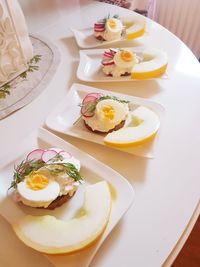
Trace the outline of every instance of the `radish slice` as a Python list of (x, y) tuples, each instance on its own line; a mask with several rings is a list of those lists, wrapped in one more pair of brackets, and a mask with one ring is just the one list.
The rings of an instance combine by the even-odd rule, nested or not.
[(106, 24), (102, 22), (102, 24), (100, 21), (99, 23), (95, 23), (94, 26), (95, 27), (104, 27), (105, 25)]
[(96, 106), (94, 101), (89, 101), (91, 102), (87, 102), (82, 106), (81, 110), (81, 114), (85, 117), (93, 117), (95, 113), (95, 110)]
[(117, 50), (113, 49), (109, 49), (111, 54), (114, 56), (117, 52)]
[(43, 156), (42, 154), (42, 159), (45, 163), (57, 155), (58, 153), (54, 150), (49, 149), (49, 150), (44, 151)]
[(65, 151), (61, 151), (60, 153), (59, 151), (59, 155), (63, 156), (64, 159), (68, 159), (72, 157), (73, 156), (69, 153)]
[(94, 26), (94, 29), (105, 29), (104, 25), (100, 26)]
[(32, 151), (27, 155), (26, 160), (27, 161), (33, 160), (34, 161), (38, 160), (42, 160), (42, 156), (44, 152), (44, 150), (42, 149), (36, 149)]
[(82, 103), (87, 103), (88, 102), (95, 101), (103, 95), (99, 93), (90, 93), (86, 95), (83, 100)]
[(94, 31), (97, 32), (104, 32), (104, 28), (102, 29), (96, 29), (95, 27)]
[(102, 60), (101, 64), (102, 62), (102, 65), (106, 66), (111, 65), (115, 64), (114, 63), (114, 61), (112, 60), (107, 61), (109, 60)]
[(103, 56), (104, 54), (104, 57), (112, 58), (113, 60), (113, 54), (112, 54), (108, 52), (104, 52)]
[(97, 97), (92, 95), (90, 97), (89, 95), (87, 96), (83, 99), (82, 104), (84, 104), (88, 102), (92, 102), (96, 101)]

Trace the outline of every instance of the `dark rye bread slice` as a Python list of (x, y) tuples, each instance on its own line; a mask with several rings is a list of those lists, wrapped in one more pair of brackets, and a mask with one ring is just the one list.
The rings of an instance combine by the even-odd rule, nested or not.
[[(126, 72), (125, 73), (120, 75), (121, 76), (128, 76), (132, 73)], [(114, 77), (113, 76), (113, 75), (111, 73), (106, 76)]]
[(63, 205), (65, 203), (70, 199), (72, 198), (74, 194), (71, 196), (70, 197), (68, 193), (67, 195), (58, 196), (55, 200), (50, 203), (48, 207), (44, 208), (45, 207), (36, 207), (39, 209), (43, 209), (54, 210), (54, 209), (59, 207)]
[(98, 36), (95, 38), (101, 41), (106, 41), (102, 36)]
[(49, 206), (44, 209), (53, 210), (56, 208), (59, 207), (65, 203), (70, 199), (71, 199), (71, 198), (74, 194), (71, 196), (70, 197), (68, 193), (67, 195), (58, 196), (55, 200), (51, 202)]
[(124, 126), (125, 122), (125, 120), (122, 121), (112, 129), (111, 129), (107, 132), (103, 132), (98, 130), (94, 130), (87, 124), (85, 120), (84, 119), (84, 123), (87, 129), (93, 132), (100, 134), (105, 134), (110, 133), (114, 131), (118, 130)]

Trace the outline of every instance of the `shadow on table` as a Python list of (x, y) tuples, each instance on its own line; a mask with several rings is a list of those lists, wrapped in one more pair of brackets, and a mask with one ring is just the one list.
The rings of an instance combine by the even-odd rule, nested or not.
[[(79, 138), (72, 137), (62, 133), (57, 132), (47, 128), (49, 130), (56, 135), (87, 153), (110, 167), (121, 174), (125, 178), (135, 187), (139, 184), (144, 182), (146, 178), (146, 167), (149, 161), (153, 160), (155, 159), (149, 159), (145, 157), (140, 156), (136, 156), (117, 150), (91, 142), (85, 140), (81, 140), (81, 143)], [(117, 158), (117, 161), (114, 161), (113, 158)], [(102, 154), (102, 147), (104, 152)]]
[[(142, 81), (134, 81), (119, 83), (120, 82), (104, 83), (98, 83), (98, 88), (112, 91), (124, 94), (145, 98), (150, 98), (160, 93), (161, 90), (163, 90), (159, 84), (156, 80), (146, 80)], [(97, 87), (97, 83), (92, 83), (94, 82), (89, 83), (83, 82), (85, 84), (89, 86)]]
[[(101, 247), (101, 248), (97, 253), (94, 259), (95, 259), (95, 263), (100, 266), (98, 263), (98, 261), (105, 257), (106, 257), (107, 254), (111, 253), (112, 247), (114, 243), (116, 243), (119, 237), (120, 236), (124, 226), (123, 225), (123, 218), (116, 226), (109, 235), (106, 239)], [(92, 260), (91, 265), (91, 266), (95, 266)]]
[(73, 55), (73, 56), (78, 58), (79, 56), (79, 48), (76, 42), (74, 37), (73, 36), (69, 36), (71, 37), (68, 37), (60, 39), (60, 40), (64, 45), (67, 49), (69, 53), (69, 54)]

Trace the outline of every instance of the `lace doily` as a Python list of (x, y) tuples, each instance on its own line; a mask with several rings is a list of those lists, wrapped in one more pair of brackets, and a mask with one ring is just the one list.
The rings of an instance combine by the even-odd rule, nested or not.
[(28, 104), (40, 94), (47, 86), (50, 81), (54, 75), (60, 61), (60, 56), (57, 48), (52, 44), (48, 41), (41, 37), (31, 36), (31, 40), (33, 45), (34, 52), (34, 56), (33, 60), (29, 63), (29, 67), (27, 71), (23, 73), (8, 84), (0, 88), (0, 120), (16, 110)]

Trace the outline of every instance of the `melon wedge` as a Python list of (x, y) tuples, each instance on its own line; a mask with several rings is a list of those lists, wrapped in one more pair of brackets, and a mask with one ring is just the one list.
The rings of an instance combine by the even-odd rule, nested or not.
[(122, 23), (124, 26), (126, 30), (126, 36), (128, 40), (134, 39), (141, 36), (145, 33), (146, 25), (146, 18), (140, 15), (128, 15), (130, 16), (125, 16), (121, 18)]
[(28, 215), (19, 220), (13, 227), (14, 230), (18, 237), (28, 246), (38, 251), (50, 254), (57, 254), (68, 253), (80, 250), (92, 243), (102, 234), (108, 222), (111, 209), (111, 196), (108, 183), (105, 180), (100, 182), (86, 187), (84, 205), (81, 213), (73, 219), (66, 221), (61, 220), (49, 215), (41, 216), (34, 216)]
[(168, 58), (165, 52), (161, 51), (157, 49), (148, 49), (144, 51), (143, 51), (142, 55), (143, 59), (140, 63), (134, 65), (134, 66), (131, 73), (131, 78), (136, 79), (148, 79), (157, 77), (163, 74), (166, 70), (168, 62)]
[(128, 147), (142, 144), (154, 137), (158, 130), (160, 125), (160, 121), (158, 116), (151, 110), (150, 109), (143, 106), (140, 106), (140, 107), (134, 110), (131, 115), (132, 116), (132, 120), (128, 127), (125, 127), (111, 133), (107, 134), (107, 135), (104, 139), (105, 144), (115, 147)]

